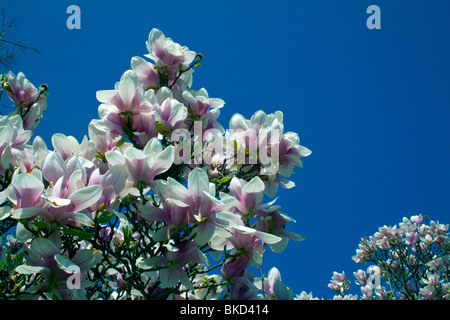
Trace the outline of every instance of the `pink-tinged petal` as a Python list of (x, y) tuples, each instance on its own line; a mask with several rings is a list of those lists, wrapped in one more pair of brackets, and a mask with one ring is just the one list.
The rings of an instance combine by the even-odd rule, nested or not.
[[(59, 254), (59, 250), (52, 241), (49, 240), (45, 238), (37, 237), (39, 238), (36, 238), (31, 242), (30, 249), (34, 254), (40, 257), (45, 260), (45, 259), (52, 258), (57, 254)], [(29, 259), (27, 256), (27, 260)]]
[(195, 239), (197, 243), (201, 246), (207, 243), (212, 237), (216, 228), (215, 224), (209, 223), (202, 223), (197, 229), (197, 235)]
[(167, 199), (166, 201), (167, 203), (170, 208), (170, 223), (176, 226), (182, 225), (186, 222), (189, 222), (189, 213), (191, 210), (191, 206), (188, 204), (176, 199)]
[(103, 188), (103, 195), (108, 204), (125, 188), (126, 180), (126, 173), (124, 169), (120, 165), (115, 165), (110, 168), (105, 174), (102, 178), (101, 184)]
[(188, 114), (187, 108), (182, 104), (181, 103), (177, 103), (176, 105), (172, 107), (168, 123), (170, 124), (171, 128), (175, 128), (179, 126), (186, 118)]
[(43, 166), (42, 170), (43, 176), (48, 182), (51, 182), (55, 184), (58, 180), (60, 178), (65, 175), (65, 164), (63, 158), (59, 154), (55, 152), (50, 152), (46, 157), (43, 163)]
[(241, 225), (243, 227), (244, 223), (240, 217), (240, 216), (234, 213), (226, 211), (222, 211), (215, 214), (214, 219), (214, 224), (215, 224), (222, 227), (229, 226)]
[(33, 217), (42, 216), (46, 218), (50, 221), (54, 220), (52, 216), (45, 209), (33, 207), (28, 207), (30, 208), (24, 208), (13, 210), (11, 211), (11, 215), (13, 218), (18, 220), (31, 218)]
[(204, 191), (208, 193), (209, 187), (209, 179), (207, 173), (203, 170), (199, 168), (195, 168), (195, 169), (191, 171), (188, 177), (188, 188), (194, 198), (195, 203), (197, 208), (201, 207), (200, 206), (201, 200)]
[(91, 173), (89, 180), (89, 185), (99, 185), (101, 181), (100, 173), (100, 169), (98, 168)]
[(105, 157), (111, 166), (118, 165), (123, 167), (126, 163), (126, 160), (123, 154), (119, 151), (109, 151), (105, 153)]
[[(119, 93), (122, 100), (125, 104), (125, 106), (126, 106), (130, 107), (133, 100), (135, 96), (137, 90), (137, 86), (138, 80), (136, 74), (131, 70), (127, 70), (123, 75), (121, 80), (119, 84)], [(129, 110), (122, 110), (125, 111), (131, 111)]]
[(143, 150), (144, 155), (148, 155), (152, 156), (161, 153), (163, 150), (161, 143), (155, 136), (154, 138), (150, 139), (148, 143), (146, 145)]
[(69, 179), (68, 188), (65, 196), (68, 196), (77, 190), (85, 186), (85, 182), (83, 178), (83, 172), (80, 170), (76, 170), (76, 171), (72, 173)]
[(149, 34), (148, 40), (148, 44), (147, 44), (149, 48), (149, 52), (151, 50), (151, 46), (155, 43), (157, 39), (165, 37), (162, 31), (158, 29), (154, 28), (153, 28)]
[(15, 271), (16, 272), (20, 274), (35, 274), (48, 272), (49, 274), (50, 270), (48, 268), (40, 266), (34, 266), (24, 265), (20, 265), (14, 269)]
[(71, 204), (71, 200), (70, 199), (62, 198), (51, 196), (42, 195), (42, 199), (43, 197), (51, 207), (56, 208), (65, 207), (70, 205)]
[(274, 267), (269, 270), (267, 279), (271, 289), (273, 290), (273, 288), (276, 282), (280, 280), (281, 282), (281, 275), (278, 269)]
[(159, 84), (160, 78), (159, 73), (154, 69), (154, 65), (140, 57), (133, 57), (131, 61), (131, 66), (133, 70), (137, 75), (144, 89), (153, 88), (157, 88)]
[(247, 208), (250, 207), (255, 208), (263, 199), (263, 195), (265, 187), (265, 186), (262, 180), (258, 177), (255, 177), (243, 187), (242, 190), (244, 196), (244, 200)]
[(126, 149), (124, 154), (126, 159), (126, 169), (131, 179), (136, 183), (142, 180), (145, 173), (144, 171), (149, 171), (145, 161), (146, 156), (144, 152), (140, 150), (133, 147), (130, 147)]
[(242, 201), (243, 195), (243, 191), (242, 193), (243, 186), (242, 182), (239, 178), (235, 177), (234, 176), (231, 180), (230, 185), (230, 189), (231, 193), (234, 197), (240, 201)]
[(180, 183), (174, 179), (170, 177), (168, 177), (167, 181), (163, 180), (156, 180), (154, 183), (154, 189), (159, 195), (163, 202), (170, 198), (176, 198), (185, 203), (192, 203), (192, 196), (188, 190)]
[(113, 98), (117, 93), (117, 91), (115, 90), (104, 90), (100, 91), (97, 91), (96, 96), (98, 101), (105, 103), (110, 103)]
[(73, 206), (73, 211), (79, 211), (83, 210), (87, 208), (98, 201), (102, 194), (102, 187), (99, 185), (92, 185), (94, 186), (89, 186), (79, 189), (70, 195), (69, 198), (72, 202)]
[(247, 120), (240, 114), (234, 114), (230, 120), (229, 124), (229, 128), (233, 130), (242, 129), (248, 129), (248, 127)]
[(167, 219), (167, 215), (165, 211), (163, 209), (149, 205), (144, 206), (140, 205), (139, 207), (138, 205), (138, 213), (146, 220), (150, 222), (159, 221), (166, 221)]
[(255, 229), (244, 226), (233, 226), (232, 228), (239, 232), (243, 234), (253, 234), (260, 240), (265, 243), (270, 244), (276, 243), (282, 240), (281, 238), (272, 234), (267, 233), (255, 230)]
[(94, 266), (99, 262), (100, 262), (102, 258), (102, 254), (100, 251), (87, 249), (84, 249), (79, 251), (75, 254), (75, 256), (70, 260), (74, 263), (78, 266), (79, 266), (81, 271), (89, 270), (90, 268)]
[(17, 206), (22, 208), (29, 207), (33, 207), (39, 203), (41, 194), (42, 194), (44, 188), (44, 184), (33, 175), (28, 173), (25, 173), (14, 176), (12, 180), (12, 185), (16, 193)]
[(194, 291), (195, 290), (185, 271), (182, 268), (178, 267), (174, 267), (172, 268), (164, 269), (160, 270), (160, 280), (162, 284), (170, 288), (171, 287), (175, 286), (178, 282), (181, 282), (184, 286), (190, 290)]
[(57, 150), (64, 160), (72, 156), (73, 152), (73, 147), (71, 142), (69, 138), (63, 134), (59, 133), (57, 133), (53, 135), (51, 139), (53, 147)]
[(164, 172), (168, 170), (172, 165), (174, 160), (174, 149), (172, 146), (168, 146), (170, 147), (165, 148), (162, 152), (157, 155), (152, 157), (151, 155), (147, 158), (148, 160), (148, 167), (149, 165), (151, 171), (149, 179), (152, 180), (159, 174)]
[(72, 225), (78, 227), (87, 226), (91, 226), (91, 227), (95, 225), (93, 221), (85, 214), (78, 212), (68, 212), (62, 214), (58, 216), (56, 220), (59, 225)]

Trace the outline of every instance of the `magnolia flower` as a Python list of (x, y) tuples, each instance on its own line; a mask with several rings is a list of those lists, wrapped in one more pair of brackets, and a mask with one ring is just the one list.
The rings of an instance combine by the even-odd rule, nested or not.
[(210, 109), (219, 109), (223, 107), (225, 103), (222, 99), (216, 98), (209, 98), (207, 90), (203, 88), (195, 92), (194, 90), (184, 91), (182, 95), (186, 103), (189, 107), (192, 114), (195, 118), (193, 119), (198, 119), (207, 114)]
[(160, 270), (159, 271), (159, 277), (161, 282), (164, 287), (169, 288), (174, 287), (179, 282), (193, 292), (194, 288), (183, 267), (187, 263), (198, 263), (204, 265), (209, 265), (206, 257), (199, 249), (194, 241), (191, 241), (176, 248), (173, 245), (169, 244), (164, 245), (165, 248), (163, 256), (152, 257), (143, 260), (138, 263), (138, 267), (145, 269), (151, 269), (156, 266), (160, 267), (169, 266)]
[(23, 117), (24, 128), (32, 130), (36, 127), (39, 122), (43, 112), (46, 110), (47, 105), (45, 95), (40, 95), (40, 91), (28, 80), (22, 72), (20, 72), (16, 75), (9, 71), (7, 78), (7, 82), (5, 86), (5, 90), (8, 96), (16, 105), (16, 110), (11, 114), (20, 115)]
[(14, 103), (18, 105), (22, 104), (26, 104), (34, 101), (38, 96), (39, 92), (37, 88), (28, 80), (22, 72), (20, 72), (16, 75), (10, 71), (7, 76), (7, 85), (5, 86), (6, 92), (8, 96)]
[(306, 291), (302, 291), (301, 293), (296, 295), (294, 299), (295, 300), (319, 300), (318, 298), (314, 298), (312, 292), (309, 293), (309, 295)]
[(311, 151), (303, 146), (299, 145), (299, 139), (297, 134), (290, 132), (283, 133), (284, 128), (283, 121), (283, 114), (279, 111), (268, 115), (262, 111), (257, 111), (250, 120), (245, 119), (241, 114), (234, 114), (230, 121), (230, 130), (226, 134), (227, 141), (233, 142), (227, 144), (227, 154), (229, 158), (234, 159), (236, 155), (239, 164), (247, 163), (254, 164), (258, 163), (263, 165), (259, 173), (264, 177), (266, 188), (266, 194), (272, 197), (277, 192), (278, 184), (287, 189), (293, 187), (293, 183), (279, 176), (289, 177), (292, 173), (295, 166), (303, 167), (300, 158), (310, 155)]
[(273, 244), (282, 241), (280, 237), (253, 229), (242, 225), (231, 226), (230, 230), (217, 229), (209, 243), (211, 248), (218, 251), (226, 250), (231, 250), (231, 253), (241, 252), (250, 257), (249, 263), (255, 267), (259, 267), (262, 262), (262, 255), (264, 244)]
[(174, 42), (171, 38), (165, 37), (162, 31), (155, 28), (153, 28), (150, 33), (146, 43), (149, 54), (144, 55), (153, 60), (158, 67), (167, 67), (170, 73), (175, 72), (178, 70), (180, 63), (185, 69), (193, 61), (196, 56), (195, 52), (191, 51), (186, 47)]
[(218, 227), (222, 227), (237, 224), (242, 224), (241, 220), (235, 215), (227, 210), (232, 204), (233, 199), (227, 199), (222, 201), (215, 198), (215, 185), (209, 182), (207, 172), (198, 168), (196, 168), (189, 173), (187, 188), (175, 180), (169, 177), (167, 181), (161, 180), (155, 181), (155, 190), (158, 194), (161, 200), (164, 210), (158, 208), (146, 206), (140, 207), (141, 214), (147, 221), (164, 221), (168, 226), (173, 225), (178, 226), (187, 223), (197, 223), (198, 225), (195, 230), (197, 234), (195, 238), (196, 242), (200, 245), (207, 243), (211, 238)]
[(289, 240), (298, 241), (302, 241), (306, 239), (304, 237), (296, 233), (286, 230), (286, 222), (295, 222), (295, 219), (292, 218), (281, 212), (279, 206), (274, 206), (259, 213), (259, 218), (256, 222), (255, 227), (258, 230), (273, 234), (280, 237), (281, 241), (269, 245), (272, 251), (277, 253), (281, 253), (286, 247), (289, 241)]
[(126, 181), (126, 173), (123, 167), (119, 165), (115, 165), (110, 168), (105, 174), (101, 175), (99, 169), (95, 170), (90, 177), (88, 185), (102, 185), (102, 193), (100, 197), (97, 202), (90, 206), (89, 209), (92, 212), (99, 210), (102, 205), (105, 208), (114, 208), (113, 204), (119, 195), (125, 187)]
[(104, 120), (105, 125), (110, 129), (113, 134), (124, 135), (123, 126), (126, 125), (130, 125), (133, 131), (140, 131), (139, 128), (134, 128), (132, 121), (134, 116), (138, 116), (142, 113), (151, 113), (153, 110), (151, 105), (144, 96), (143, 91), (136, 74), (131, 70), (127, 70), (122, 76), (115, 90), (105, 90), (97, 92), (97, 99), (102, 103), (99, 107), (99, 114), (101, 119)]
[[(250, 275), (244, 276), (231, 278), (229, 280), (231, 287), (228, 293), (231, 300), (255, 300), (258, 298), (257, 293), (257, 288), (252, 281), (252, 277)], [(245, 273), (248, 274), (248, 272)]]
[(294, 296), (292, 289), (287, 287), (281, 280), (281, 274), (277, 268), (273, 267), (268, 271), (268, 276), (263, 279), (257, 278), (254, 282), (257, 288), (265, 291), (266, 299), (287, 300), (292, 300)]
[(94, 166), (90, 163), (94, 158), (96, 153), (96, 149), (95, 145), (92, 141), (88, 141), (88, 139), (85, 135), (80, 145), (74, 136), (67, 136), (60, 133), (56, 133), (51, 137), (52, 144), (54, 148), (61, 156), (65, 160), (71, 157), (72, 155), (76, 155), (80, 156), (78, 160), (83, 161), (85, 166)]
[(0, 116), (0, 173), (4, 174), (11, 164), (16, 167), (20, 167), (21, 171), (25, 172), (31, 169), (34, 164), (34, 160), (32, 152), (32, 148), (28, 143), (31, 136), (32, 132), (23, 128), (23, 123), (20, 115), (15, 115), (10, 117), (6, 116)]
[[(16, 207), (11, 213), (12, 217), (16, 219), (25, 219), (40, 216), (49, 223), (55, 221), (60, 225), (64, 225), (68, 224), (77, 226), (82, 225), (93, 225), (92, 220), (79, 211), (83, 211), (98, 201), (102, 194), (102, 187), (99, 185), (85, 186), (86, 180), (83, 169), (75, 156), (64, 161), (58, 153), (53, 152), (48, 155), (44, 162), (42, 172), (36, 169), (29, 173), (19, 174), (13, 178), (14, 193), (9, 197)], [(50, 184), (49, 188), (44, 190), (43, 179), (45, 178)]]
[(88, 134), (90, 139), (94, 144), (97, 151), (100, 155), (104, 156), (106, 152), (113, 150), (116, 146), (121, 137), (120, 135), (112, 133), (107, 127), (102, 120), (94, 119), (89, 123), (88, 130)]
[(330, 288), (334, 290), (338, 287), (339, 287), (343, 286), (346, 280), (345, 272), (343, 271), (342, 273), (334, 272), (332, 277), (331, 282), (329, 285)]
[(123, 154), (120, 152), (110, 151), (105, 154), (106, 158), (111, 165), (121, 165), (125, 167), (128, 177), (133, 183), (134, 187), (138, 187), (140, 182), (152, 185), (154, 185), (154, 178), (158, 175), (168, 170), (172, 166), (174, 158), (174, 151), (172, 146), (166, 147), (164, 150), (158, 138), (152, 138), (146, 145), (142, 151), (134, 147), (126, 148)]
[(187, 109), (182, 103), (177, 100), (173, 98), (172, 92), (168, 87), (163, 87), (155, 93), (154, 90), (149, 90), (145, 95), (148, 100), (155, 108), (155, 120), (164, 125), (163, 126), (159, 133), (166, 132), (170, 132), (180, 127), (184, 122), (188, 114)]
[[(93, 250), (85, 249), (79, 250), (70, 261), (66, 256), (60, 254), (60, 249), (50, 240), (43, 238), (35, 238), (30, 245), (24, 243), (24, 251), (25, 257), (29, 265), (21, 265), (14, 269), (16, 272), (22, 274), (40, 274), (44, 277), (45, 281), (34, 288), (35, 292), (45, 289), (49, 286), (52, 272), (56, 276), (55, 285), (53, 292), (61, 299), (80, 299), (84, 297), (84, 289), (92, 284), (87, 279), (87, 271), (101, 260), (102, 256), (101, 252)], [(73, 278), (75, 283), (71, 282)]]
[(146, 90), (159, 88), (160, 82), (160, 76), (159, 72), (155, 69), (155, 65), (151, 63), (140, 57), (133, 57), (131, 61), (131, 67), (136, 74), (143, 88)]

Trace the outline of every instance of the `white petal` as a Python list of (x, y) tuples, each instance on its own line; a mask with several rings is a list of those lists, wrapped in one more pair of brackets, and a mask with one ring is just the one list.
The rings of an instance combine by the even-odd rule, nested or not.
[(101, 196), (102, 192), (102, 187), (99, 185), (93, 185), (89, 186), (79, 189), (69, 196), (69, 198), (72, 202), (74, 207), (73, 210), (76, 211), (80, 211), (85, 209), (97, 202)]
[(96, 265), (102, 258), (102, 254), (100, 251), (87, 249), (83, 249), (83, 250), (78, 251), (72, 259), (72, 261), (78, 265), (79, 266), (81, 270), (87, 270)]
[(73, 151), (73, 147), (71, 141), (65, 135), (60, 133), (57, 133), (53, 135), (51, 139), (53, 147), (56, 149), (63, 158), (64, 159), (66, 159), (72, 156)]
[(110, 102), (115, 95), (117, 94), (117, 91), (115, 90), (104, 90), (102, 91), (97, 91), (96, 96), (98, 101), (105, 103), (110, 103)]

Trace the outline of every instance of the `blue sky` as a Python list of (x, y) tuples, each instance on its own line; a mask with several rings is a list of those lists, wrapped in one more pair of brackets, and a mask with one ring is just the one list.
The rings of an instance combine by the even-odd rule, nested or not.
[[(22, 71), (37, 86), (45, 81), (49, 86), (48, 108), (36, 133), (44, 138), (50, 146), (51, 134), (59, 132), (82, 139), (92, 118), (98, 118), (96, 91), (110, 89), (130, 65), (131, 57), (146, 54), (145, 42), (151, 29), (155, 26), (179, 43), (205, 55), (202, 65), (194, 74), (193, 89), (206, 88), (210, 96), (223, 99), (226, 103), (219, 118), (225, 128), (234, 112), (249, 117), (260, 108), (268, 113), (281, 109), (285, 117), (285, 130), (299, 132), (301, 144), (312, 150), (312, 155), (304, 159), (304, 168), (296, 170), (293, 180), (297, 187), (280, 192), (278, 201), (284, 212), (298, 221), (290, 229), (308, 238), (302, 242), (291, 242), (282, 255), (268, 254), (264, 262), (265, 270), (275, 265), (281, 272), (283, 281), (297, 293), (304, 290), (318, 296), (332, 297), (333, 293), (326, 287), (333, 272), (345, 270), (349, 275), (360, 267), (351, 260), (361, 237), (372, 235), (380, 226), (397, 224), (404, 217), (422, 213), (442, 223), (450, 223), (450, 171), (449, 167), (450, 109), (450, 26), (448, 1), (382, 0), (229, 1), (26, 1), (1, 3), (8, 18), (23, 13), (11, 36), (40, 50), (42, 55), (30, 51), (20, 56), (14, 72)], [(81, 30), (68, 30), (66, 8), (73, 3), (81, 8)], [(373, 3), (381, 8), (381, 30), (368, 30), (366, 8)]]

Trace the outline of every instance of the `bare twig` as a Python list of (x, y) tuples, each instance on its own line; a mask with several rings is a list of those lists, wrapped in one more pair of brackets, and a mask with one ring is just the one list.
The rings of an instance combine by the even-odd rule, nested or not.
[(18, 41), (15, 41), (8, 38), (8, 32), (12, 29), (17, 26), (17, 20), (21, 15), (15, 17), (10, 20), (7, 19), (5, 15), (4, 9), (2, 9), (0, 25), (0, 69), (4, 69), (6, 70), (16, 63), (16, 57), (21, 53), (26, 50), (31, 50), (42, 55), (40, 51), (28, 45), (26, 45)]

